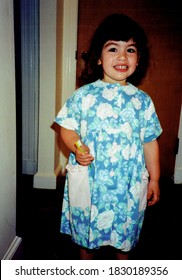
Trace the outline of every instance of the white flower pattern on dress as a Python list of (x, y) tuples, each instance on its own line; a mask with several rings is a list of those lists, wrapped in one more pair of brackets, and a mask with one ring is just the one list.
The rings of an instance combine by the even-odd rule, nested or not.
[(151, 103), (147, 109), (146, 108), (144, 116), (146, 120), (150, 120), (150, 119), (152, 115), (155, 111), (153, 104)]
[(98, 217), (97, 226), (99, 230), (110, 228), (112, 224), (114, 217), (114, 213), (111, 209), (110, 211), (106, 211), (98, 215)]
[(135, 109), (139, 110), (141, 107), (141, 103), (139, 99), (137, 98), (132, 97), (131, 101), (133, 104), (135, 108)]
[(82, 108), (83, 112), (89, 110), (89, 108), (90, 108), (94, 105), (96, 100), (94, 96), (90, 94), (86, 95), (88, 96), (83, 97), (83, 101), (82, 105), (83, 103)]
[(82, 137), (85, 137), (86, 136), (87, 128), (87, 122), (84, 120), (82, 120), (81, 123), (81, 129), (80, 133)]
[(104, 98), (110, 101), (114, 99), (117, 95), (118, 89), (117, 87), (113, 88), (112, 90), (108, 89), (107, 88), (103, 90), (103, 94), (102, 94)]
[(64, 120), (63, 123), (63, 127), (67, 128), (68, 129), (75, 130), (73, 129), (78, 129), (78, 125), (76, 121), (75, 120), (71, 118), (68, 118)]
[(96, 113), (98, 117), (102, 120), (106, 119), (106, 118), (114, 116), (114, 113), (111, 105), (106, 103), (102, 103), (104, 104), (100, 104), (97, 109), (97, 113)]

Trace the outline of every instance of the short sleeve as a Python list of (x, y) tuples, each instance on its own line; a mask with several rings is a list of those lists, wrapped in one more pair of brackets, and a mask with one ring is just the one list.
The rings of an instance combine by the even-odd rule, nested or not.
[(150, 97), (148, 97), (146, 102), (145, 103), (144, 109), (142, 113), (142, 122), (141, 137), (143, 142), (145, 143), (150, 142), (158, 138), (162, 132), (162, 128), (156, 112), (153, 102)]
[(81, 101), (77, 93), (77, 91), (76, 90), (70, 98), (69, 98), (58, 113), (54, 121), (59, 125), (65, 128), (79, 132), (80, 128), (80, 107)]

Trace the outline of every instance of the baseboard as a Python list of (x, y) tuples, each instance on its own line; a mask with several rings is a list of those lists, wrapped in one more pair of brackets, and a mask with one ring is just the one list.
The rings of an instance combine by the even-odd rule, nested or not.
[(22, 238), (21, 238), (17, 236), (15, 236), (15, 237), (8, 249), (3, 258), (3, 260), (11, 260), (15, 254), (19, 247), (22, 241)]
[(174, 179), (174, 183), (177, 184), (182, 184), (182, 168), (176, 168), (175, 170)]
[(34, 179), (33, 187), (39, 189), (56, 189), (56, 183), (57, 179), (55, 174), (53, 173), (49, 174), (51, 173), (39, 173), (39, 172), (35, 174)]

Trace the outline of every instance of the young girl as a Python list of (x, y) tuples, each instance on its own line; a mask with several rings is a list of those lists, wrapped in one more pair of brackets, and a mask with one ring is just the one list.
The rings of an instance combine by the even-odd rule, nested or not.
[[(159, 201), (159, 177), (160, 173), (159, 160), (159, 151), (157, 139), (162, 131), (152, 100), (146, 93), (136, 87), (131, 81), (136, 84), (141, 77), (140, 73), (144, 74), (144, 66), (147, 56), (147, 40), (143, 29), (134, 21), (125, 15), (121, 14), (113, 14), (105, 19), (97, 29), (92, 39), (83, 76), (89, 83), (77, 89), (67, 101), (56, 117), (55, 122), (61, 126), (61, 136), (65, 144), (71, 150), (67, 167), (61, 223), (61, 232), (72, 236), (72, 240), (80, 246), (80, 259), (91, 259), (95, 248), (108, 245), (116, 248), (116, 259), (127, 259), (129, 251), (137, 244), (142, 226), (147, 202), (149, 206)], [(80, 140), (82, 150), (74, 143)]]

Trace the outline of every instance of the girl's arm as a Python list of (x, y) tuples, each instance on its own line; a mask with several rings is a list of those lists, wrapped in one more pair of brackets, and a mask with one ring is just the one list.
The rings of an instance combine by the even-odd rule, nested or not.
[(144, 144), (144, 153), (146, 164), (147, 169), (149, 173), (150, 179), (148, 187), (148, 195), (147, 193), (148, 204), (149, 206), (153, 205), (157, 202), (159, 201), (160, 191), (159, 184), (160, 172), (159, 153), (159, 148), (157, 140), (155, 140)]
[(63, 141), (68, 148), (71, 152), (75, 153), (76, 159), (81, 165), (85, 166), (90, 164), (93, 160), (94, 159), (90, 153), (90, 149), (85, 145), (83, 144), (84, 153), (79, 151), (75, 145), (75, 141), (76, 143), (80, 138), (78, 134), (73, 130), (70, 130), (63, 127), (61, 127), (61, 137)]

